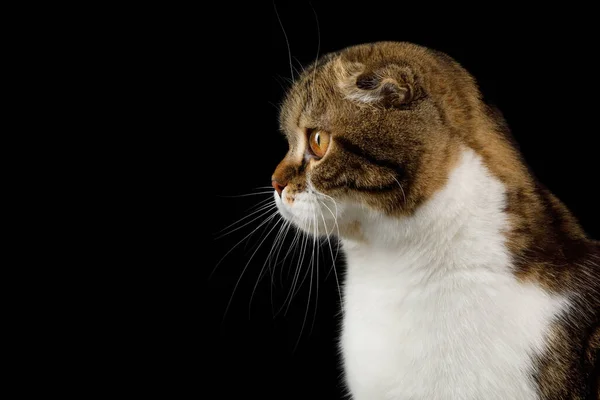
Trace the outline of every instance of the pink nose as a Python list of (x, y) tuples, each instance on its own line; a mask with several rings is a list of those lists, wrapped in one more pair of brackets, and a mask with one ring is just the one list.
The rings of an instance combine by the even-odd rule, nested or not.
[(287, 186), (286, 184), (282, 184), (274, 180), (272, 181), (272, 185), (279, 195), (281, 197), (282, 192), (285, 188)]

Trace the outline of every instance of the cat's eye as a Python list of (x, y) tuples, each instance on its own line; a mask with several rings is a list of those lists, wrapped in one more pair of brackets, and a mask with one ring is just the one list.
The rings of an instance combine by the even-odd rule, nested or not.
[(330, 143), (330, 136), (327, 132), (316, 130), (311, 133), (309, 141), (310, 148), (315, 156), (321, 159), (326, 153)]

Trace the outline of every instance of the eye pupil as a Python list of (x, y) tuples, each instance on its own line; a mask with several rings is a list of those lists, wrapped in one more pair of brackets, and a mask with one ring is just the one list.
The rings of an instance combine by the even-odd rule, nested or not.
[(320, 133), (318, 133), (315, 135), (315, 139), (317, 146), (321, 147), (320, 146), (321, 144), (321, 140)]

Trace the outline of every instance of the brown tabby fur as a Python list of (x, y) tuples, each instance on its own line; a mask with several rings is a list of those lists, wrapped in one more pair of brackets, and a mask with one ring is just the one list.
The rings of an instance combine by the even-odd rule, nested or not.
[[(315, 188), (325, 194), (354, 198), (392, 216), (408, 215), (443, 187), (463, 145), (471, 148), (481, 156), (490, 172), (504, 183), (507, 192), (506, 211), (512, 227), (506, 234), (506, 243), (513, 256), (516, 277), (521, 280), (534, 282), (548, 291), (569, 296), (575, 306), (566, 316), (553, 324), (547, 352), (536, 361), (535, 377), (541, 399), (598, 399), (600, 367), (600, 243), (588, 240), (576, 220), (562, 203), (533, 177), (513, 142), (503, 117), (482, 102), (479, 90), (472, 76), (447, 55), (407, 43), (379, 43), (354, 47), (326, 56), (307, 71), (291, 90), (282, 108), (281, 125), (290, 142), (290, 152), (275, 172), (274, 179), (287, 184), (291, 194), (304, 189), (306, 173), (310, 173)], [(329, 150), (322, 160), (307, 159), (302, 152), (308, 136), (315, 129), (327, 131), (333, 136)], [(361, 239), (359, 225), (352, 223), (340, 228), (347, 234)]]

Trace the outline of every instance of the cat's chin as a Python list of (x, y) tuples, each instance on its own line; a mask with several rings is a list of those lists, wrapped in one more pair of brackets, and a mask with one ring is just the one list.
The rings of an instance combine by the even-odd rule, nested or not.
[(314, 192), (311, 193), (305, 192), (295, 194), (292, 201), (283, 191), (281, 198), (276, 192), (274, 195), (276, 204), (280, 215), (294, 226), (309, 235), (318, 237), (333, 236), (337, 235), (337, 206), (334, 201)]

